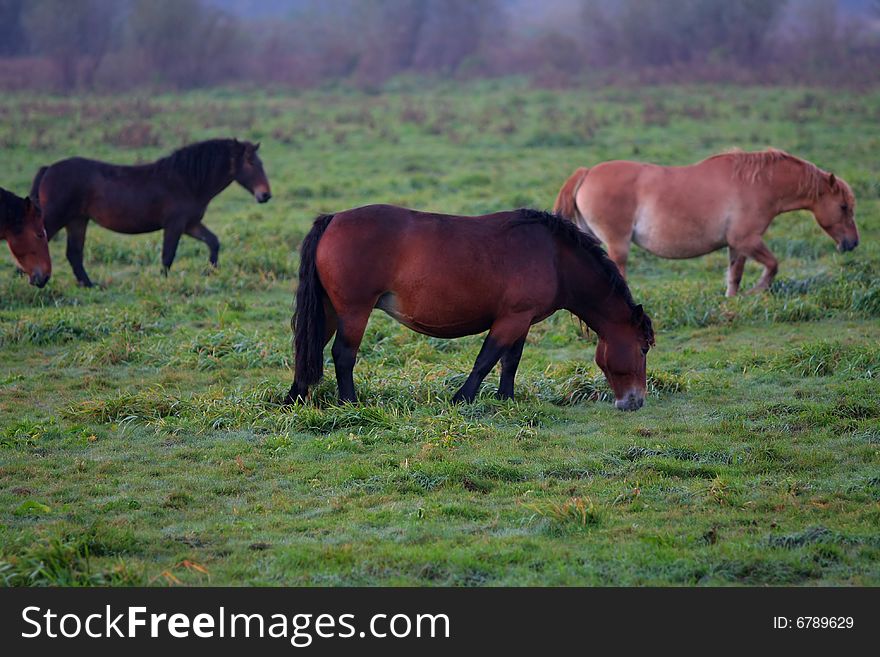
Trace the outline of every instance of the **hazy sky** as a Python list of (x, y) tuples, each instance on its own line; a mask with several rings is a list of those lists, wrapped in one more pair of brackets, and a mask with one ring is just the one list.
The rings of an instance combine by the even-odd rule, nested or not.
[[(582, 18), (581, 10), (585, 0), (500, 0), (508, 9), (507, 24), (514, 32), (529, 33), (553, 30), (574, 35)], [(373, 2), (375, 0), (204, 0), (209, 4), (219, 7), (243, 18), (262, 20), (284, 17), (289, 18), (318, 11), (327, 13), (344, 12), (353, 4)], [(848, 15), (873, 14), (873, 0), (837, 0), (842, 15)], [(799, 5), (816, 0), (788, 0), (787, 9), (783, 16), (783, 23), (787, 24), (798, 15)]]
[[(371, 2), (372, 0), (311, 0), (205, 0), (210, 4), (220, 7), (243, 17), (262, 18), (293, 15), (307, 7), (320, 6), (331, 11), (341, 11), (349, 2)], [(531, 21), (542, 14), (567, 13), (577, 13), (584, 0), (502, 0), (503, 3), (510, 6), (516, 14)], [(869, 10), (873, 0), (838, 0), (839, 7), (846, 12), (863, 12)], [(805, 0), (789, 0), (789, 4), (794, 6)]]

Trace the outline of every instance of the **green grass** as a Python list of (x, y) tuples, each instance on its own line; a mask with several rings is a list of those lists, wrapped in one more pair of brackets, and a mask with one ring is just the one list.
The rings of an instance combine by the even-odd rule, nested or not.
[[(290, 95), (215, 91), (146, 99), (4, 96), (0, 103), (0, 185), (24, 194), (38, 166), (75, 153), (122, 162), (148, 161), (192, 139), (230, 135), (259, 140), (275, 198), (263, 207), (234, 187), (211, 204), (205, 221), (222, 240), (219, 271), (208, 271), (205, 246), (185, 237), (169, 278), (160, 276), (160, 235), (124, 236), (90, 228), (85, 265), (100, 289), (78, 289), (64, 257), (64, 239), (53, 241), (54, 277), (43, 291), (26, 285), (6, 257), (0, 270), (0, 581), (9, 585), (254, 584), (368, 585), (779, 584), (880, 584), (880, 172), (876, 124), (880, 94), (786, 88), (676, 87), (555, 92), (507, 81), (361, 95), (341, 90)], [(283, 410), (279, 405), (290, 383), (290, 317), (299, 244), (314, 215), (378, 201), (469, 215), (520, 206), (547, 208), (573, 168), (616, 157), (685, 164), (727, 147), (759, 148), (769, 145), (790, 150), (848, 179), (857, 194), (862, 246), (842, 256), (805, 212), (781, 217), (766, 236), (780, 260), (780, 276), (769, 294), (724, 299), (724, 252), (689, 261), (665, 261), (634, 249), (630, 272), (634, 294), (653, 316), (659, 339), (648, 360), (650, 397), (644, 410), (626, 415), (610, 406), (608, 386), (593, 362), (593, 339), (562, 313), (534, 328), (523, 355), (515, 403), (495, 401), (496, 371), (470, 407), (448, 403), (479, 351), (480, 336), (447, 342), (418, 336), (380, 314), (373, 316), (355, 373), (362, 404), (338, 406), (331, 367), (309, 406)], [(745, 286), (757, 280), (758, 266), (748, 264)]]

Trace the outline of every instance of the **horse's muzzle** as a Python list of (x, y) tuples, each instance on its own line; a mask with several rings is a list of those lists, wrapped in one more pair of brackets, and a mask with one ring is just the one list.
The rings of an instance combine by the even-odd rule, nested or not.
[(618, 410), (627, 411), (635, 411), (641, 408), (644, 404), (644, 394), (641, 395), (634, 392), (629, 392), (624, 398), (615, 400), (615, 406)]
[(858, 238), (852, 239), (848, 238), (840, 241), (837, 248), (841, 252), (846, 252), (851, 251), (857, 247), (859, 243)]
[(49, 280), (50, 275), (37, 270), (32, 273), (29, 278), (30, 284), (35, 286), (39, 288), (43, 288)]
[(271, 193), (268, 191), (262, 191), (255, 194), (256, 201), (261, 204), (268, 202), (272, 197)]

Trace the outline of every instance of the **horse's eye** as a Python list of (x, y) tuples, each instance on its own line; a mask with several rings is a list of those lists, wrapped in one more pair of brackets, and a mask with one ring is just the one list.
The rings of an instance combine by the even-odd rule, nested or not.
[(840, 209), (844, 212), (848, 212), (849, 208), (848, 204), (841, 204)]

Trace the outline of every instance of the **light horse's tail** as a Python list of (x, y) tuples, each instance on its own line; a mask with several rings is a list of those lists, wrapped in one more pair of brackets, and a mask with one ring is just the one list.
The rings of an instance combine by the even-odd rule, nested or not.
[(589, 172), (589, 168), (585, 167), (580, 167), (569, 177), (563, 185), (558, 194), (553, 207), (553, 212), (567, 219), (576, 223), (579, 215), (576, 202), (576, 195), (584, 179)]
[(294, 382), (287, 396), (286, 403), (293, 403), (306, 397), (309, 386), (319, 382), (323, 375), (323, 354), (326, 321), (324, 306), (325, 291), (319, 278), (315, 260), (318, 243), (335, 215), (320, 215), (314, 221), (313, 226), (302, 242), (300, 253), (299, 281), (296, 296), (296, 306), (291, 322), (293, 333), (295, 371)]
[(43, 166), (38, 171), (35, 176), (31, 186), (30, 195), (31, 202), (40, 209), (40, 205), (39, 192), (41, 183), (44, 175), (49, 167), (47, 166)]

